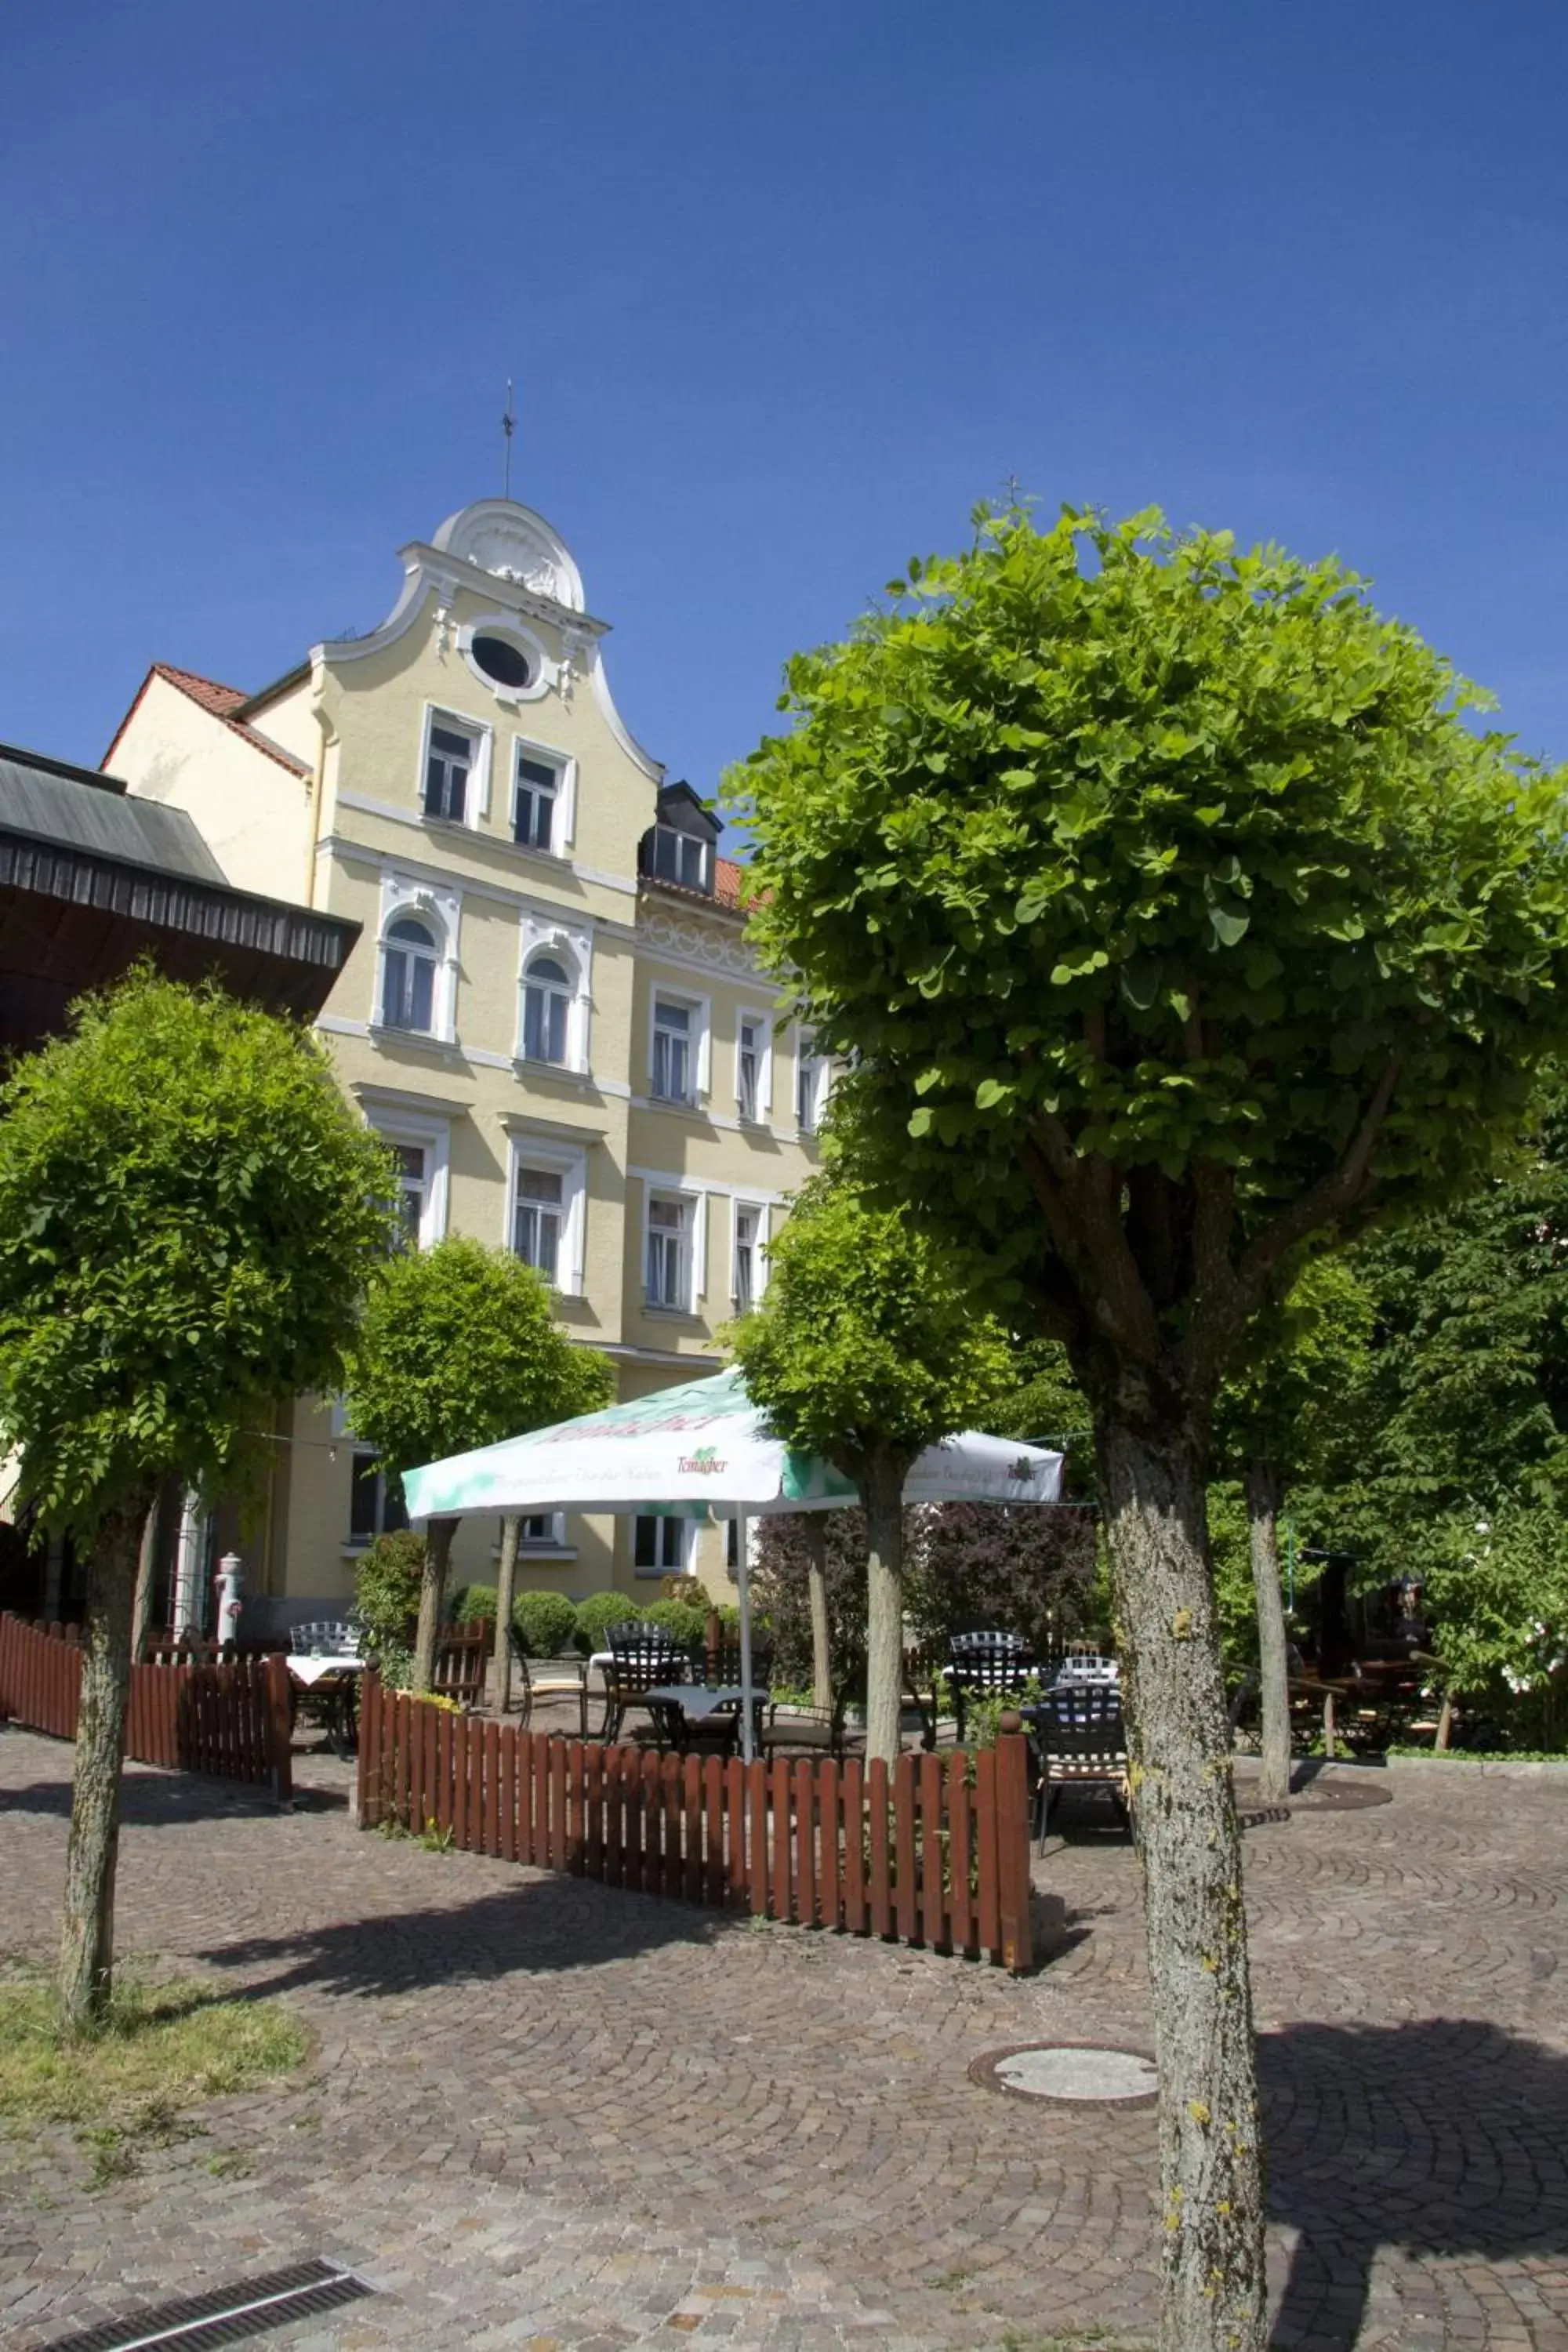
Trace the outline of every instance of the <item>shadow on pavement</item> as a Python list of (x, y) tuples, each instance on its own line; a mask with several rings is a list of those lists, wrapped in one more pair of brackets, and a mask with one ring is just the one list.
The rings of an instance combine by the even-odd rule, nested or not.
[(246, 1937), (211, 1946), (197, 1956), (216, 1968), (245, 1969), (247, 1995), (255, 1998), (309, 1989), (370, 1999), (516, 1974), (583, 1969), (613, 1963), (671, 1947), (709, 1945), (745, 1926), (737, 1918), (574, 1878), (536, 1878), (460, 1903), (328, 1924), (287, 1935)]
[(1493, 2263), (1568, 2252), (1568, 2055), (1484, 2021), (1460, 2019), (1382, 2027), (1299, 2024), (1258, 2037), (1273, 2219), (1300, 2232), (1271, 2344), (1280, 2352), (1353, 2352), (1365, 2317), (1371, 2269), (1379, 2248)]

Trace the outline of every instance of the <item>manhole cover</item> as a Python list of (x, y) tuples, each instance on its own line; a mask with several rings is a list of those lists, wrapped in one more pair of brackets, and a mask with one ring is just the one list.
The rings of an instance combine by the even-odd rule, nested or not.
[(1154, 2062), (1144, 2053), (1115, 2047), (1091, 2044), (1027, 2045), (988, 2053), (973, 2062), (969, 2072), (976, 2082), (1015, 2095), (1071, 2103), (1152, 2104), (1158, 2091)]

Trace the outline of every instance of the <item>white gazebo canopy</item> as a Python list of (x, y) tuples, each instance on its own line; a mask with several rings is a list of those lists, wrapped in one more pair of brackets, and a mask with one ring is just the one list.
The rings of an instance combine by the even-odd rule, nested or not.
[[(480, 1512), (523, 1515), (574, 1509), (587, 1512), (733, 1518), (853, 1507), (858, 1498), (855, 1485), (823, 1460), (794, 1451), (769, 1432), (763, 1412), (751, 1402), (737, 1368), (404, 1473), (403, 1486), (409, 1517), (419, 1521)], [(916, 1461), (904, 1486), (905, 1504), (971, 1501), (1040, 1506), (1060, 1498), (1063, 1456), (1054, 1451), (977, 1433), (963, 1433), (926, 1450)], [(743, 1528), (736, 1552), (742, 1639), (742, 1730), (746, 1756), (752, 1749), (751, 1629), (747, 1550)]]

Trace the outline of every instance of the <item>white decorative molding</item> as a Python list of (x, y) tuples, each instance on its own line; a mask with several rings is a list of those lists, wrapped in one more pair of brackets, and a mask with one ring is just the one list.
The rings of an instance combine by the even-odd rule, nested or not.
[[(572, 982), (572, 997), (567, 1024), (565, 1070), (583, 1076), (591, 1074), (590, 1044), (593, 928), (573, 925), (549, 908), (523, 908), (519, 919), (520, 947), (516, 1051), (519, 1064), (530, 1069), (537, 1066), (523, 1060), (523, 999), (529, 964), (540, 951), (552, 953), (566, 966)], [(556, 1066), (543, 1063), (536, 1066), (548, 1069)]]
[[(458, 634), (458, 650), (476, 682), (505, 708), (541, 699), (558, 685), (559, 667), (535, 632), (522, 625), (514, 614), (502, 612), (483, 614), (462, 624)], [(508, 686), (490, 677), (473, 655), (473, 639), (486, 635), (499, 636), (520, 648), (532, 667), (531, 683), (524, 687)]]
[(638, 926), (639, 939), (686, 959), (701, 968), (724, 970), (749, 977), (759, 974), (757, 961), (742, 939), (710, 929), (707, 926), (651, 908), (643, 912)]
[(502, 498), (476, 501), (447, 519), (434, 535), (434, 549), (579, 614), (585, 611), (582, 576), (563, 541), (543, 518), (532, 509)]
[(532, 1130), (520, 1119), (509, 1118), (509, 1169), (505, 1200), (503, 1245), (512, 1249), (519, 1171), (528, 1165), (559, 1174), (563, 1181), (562, 1222), (556, 1286), (562, 1297), (576, 1298), (584, 1296), (587, 1188), (587, 1144), (562, 1140), (562, 1130), (542, 1125)]
[(452, 1046), (458, 1042), (456, 1019), (461, 892), (447, 886), (435, 886), (417, 876), (387, 868), (383, 870), (371, 1024), (374, 1031), (379, 1024), (383, 994), (385, 941), (389, 924), (402, 915), (422, 916), (436, 932), (437, 964), (431, 1030), (427, 1033), (400, 1030), (385, 1033), (417, 1043), (423, 1034), (437, 1043)]

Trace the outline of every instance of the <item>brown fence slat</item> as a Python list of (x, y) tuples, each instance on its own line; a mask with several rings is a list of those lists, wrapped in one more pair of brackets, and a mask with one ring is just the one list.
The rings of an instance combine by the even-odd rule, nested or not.
[(605, 1799), (605, 1851), (603, 1874), (606, 1885), (618, 1887), (624, 1884), (625, 1871), (623, 1834), (624, 1795), (622, 1782), (622, 1750), (612, 1745), (603, 1750)]
[(655, 1895), (664, 1894), (663, 1858), (663, 1811), (659, 1776), (660, 1759), (650, 1750), (642, 1755), (639, 1788), (638, 1824), (642, 1860), (642, 1891)]
[(976, 1937), (982, 1955), (999, 1956), (1001, 1938), (997, 1869), (995, 1769), (995, 1751), (988, 1748), (974, 1755), (976, 1836), (978, 1854), (978, 1893)]
[(893, 1932), (891, 1859), (889, 1850), (889, 1773), (885, 1759), (871, 1759), (867, 1772), (869, 1851), (868, 1855), (868, 1904), (871, 1935), (884, 1939)]
[(899, 1756), (892, 1774), (895, 1857), (896, 1931), (900, 1939), (910, 1944), (919, 1940), (919, 1918), (917, 1906), (917, 1851), (915, 1836), (915, 1781), (913, 1761), (907, 1754)]
[(744, 1769), (747, 1782), (748, 1848), (745, 1868), (751, 1911), (754, 1916), (765, 1916), (769, 1907), (768, 1833), (768, 1767), (762, 1759), (755, 1759)]
[(552, 1869), (560, 1872), (567, 1867), (568, 1851), (566, 1742), (557, 1737), (551, 1741), (550, 1768), (550, 1785), (549, 1864)]
[(728, 1775), (728, 1763), (714, 1754), (702, 1759), (704, 1824), (704, 1866), (702, 1899), (709, 1907), (726, 1908), (728, 1897), (725, 1807)]
[(816, 1771), (821, 1823), (819, 1891), (821, 1924), (826, 1930), (837, 1931), (840, 1925), (840, 1866), (839, 1770), (836, 1759), (826, 1759)]
[(933, 1751), (921, 1757), (918, 1770), (921, 1817), (923, 1843), (921, 1860), (921, 1930), (924, 1941), (932, 1950), (945, 1948), (948, 1943), (948, 1894), (944, 1884), (948, 1872), (942, 1835), (942, 1780), (941, 1760)]
[(998, 1888), (1002, 1965), (1016, 1975), (1028, 1968), (1031, 1960), (1031, 1930), (1029, 1892), (1029, 1834), (1026, 1744), (1021, 1731), (1003, 1732), (997, 1748), (997, 1804)]
[(868, 1929), (866, 1892), (865, 1801), (863, 1764), (858, 1758), (846, 1759), (842, 1770), (842, 1806), (844, 1821), (843, 1896), (845, 1929), (852, 1935), (865, 1935)]
[(790, 1854), (790, 1767), (784, 1759), (774, 1759), (772, 1775), (772, 1885), (773, 1916), (783, 1923), (793, 1917)]
[(965, 1953), (973, 1949), (973, 1908), (970, 1882), (973, 1851), (973, 1792), (967, 1781), (967, 1758), (963, 1750), (952, 1754), (947, 1764), (951, 1887), (949, 1904), (952, 1945), (954, 1951)]
[(811, 1761), (803, 1759), (796, 1764), (795, 1775), (795, 1916), (804, 1927), (816, 1926), (816, 1876), (815, 1770)]
[(689, 1903), (700, 1904), (704, 1896), (702, 1773), (703, 1759), (693, 1752), (683, 1759), (683, 1896)]
[(567, 1863), (572, 1874), (584, 1875), (586, 1838), (585, 1790), (584, 1772), (584, 1748), (581, 1742), (567, 1742), (566, 1748), (568, 1776)]

